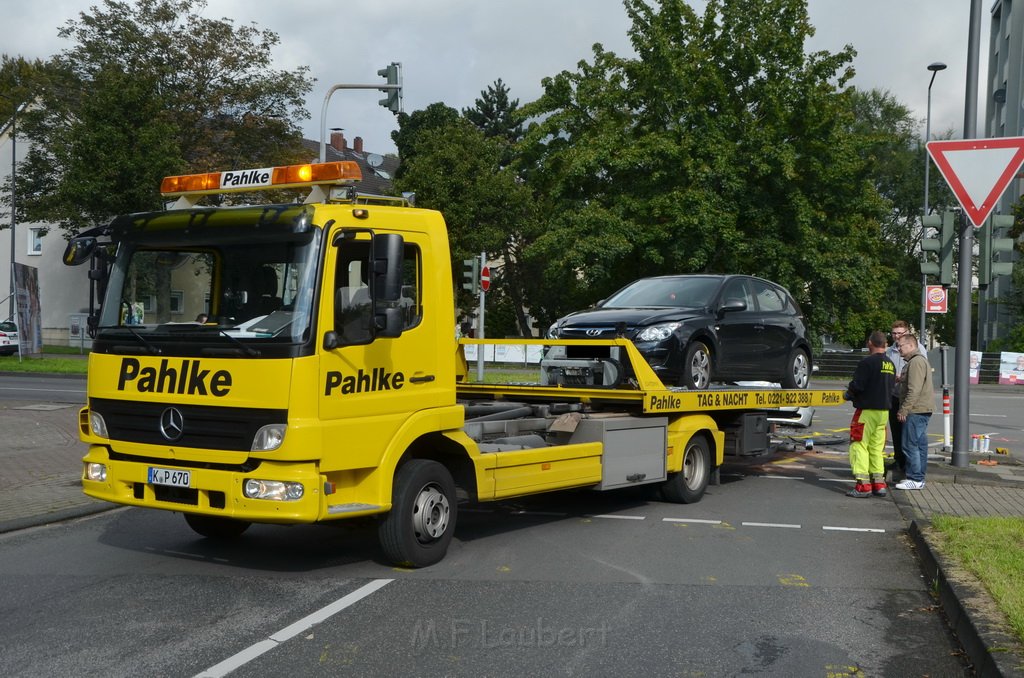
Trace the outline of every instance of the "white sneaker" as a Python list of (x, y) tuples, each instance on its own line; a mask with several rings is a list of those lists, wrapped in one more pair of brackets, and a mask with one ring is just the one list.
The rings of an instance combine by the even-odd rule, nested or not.
[(925, 481), (917, 481), (909, 479), (905, 479), (898, 482), (895, 486), (896, 489), (905, 490), (919, 490), (925, 488)]

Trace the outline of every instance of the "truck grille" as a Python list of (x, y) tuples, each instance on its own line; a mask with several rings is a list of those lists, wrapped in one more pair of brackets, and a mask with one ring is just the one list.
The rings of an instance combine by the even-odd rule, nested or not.
[[(288, 411), (283, 409), (239, 408), (141, 402), (93, 398), (89, 402), (90, 408), (102, 416), (112, 440), (137, 443), (193, 448), (204, 448), (246, 452), (250, 451), (255, 433), (264, 425), (287, 422)], [(181, 413), (182, 431), (181, 436), (171, 441), (161, 431), (161, 416), (171, 406)]]

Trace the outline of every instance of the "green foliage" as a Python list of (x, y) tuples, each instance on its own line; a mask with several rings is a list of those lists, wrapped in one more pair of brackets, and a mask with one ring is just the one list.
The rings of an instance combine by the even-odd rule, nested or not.
[(415, 190), (418, 205), (441, 210), (448, 224), (454, 280), (460, 295), (459, 305), (465, 315), (477, 306), (477, 300), (461, 290), (462, 261), (483, 251), (502, 263), (492, 268), (492, 290), (506, 299), (517, 322), (510, 328), (504, 325), (500, 335), (513, 334), (517, 324), (521, 332), (528, 332), (522, 295), (530, 274), (520, 267), (522, 245), (533, 238), (532, 202), (527, 188), (507, 165), (508, 141), (503, 135), (489, 136), (453, 109), (438, 103), (409, 115), (399, 115), (400, 131), (392, 135), (403, 161), (395, 185), (397, 190)]
[(803, 0), (772, 0), (756, 4), (737, 0), (710, 0), (702, 16), (681, 0), (663, 0), (653, 6), (642, 0), (625, 0), (636, 59), (623, 59), (595, 45), (593, 61), (544, 80), (544, 96), (523, 108), (538, 121), (527, 131), (523, 152), (524, 169), (536, 193), (551, 203), (544, 209), (546, 233), (529, 248), (528, 257), (549, 262), (548, 275), (528, 304), (547, 320), (599, 298), (634, 278), (661, 273), (742, 272), (773, 279), (788, 287), (809, 316), (811, 327), (845, 338), (863, 336), (864, 314), (877, 310), (880, 326), (882, 303), (896, 272), (881, 262), (880, 222), (889, 207), (873, 186), (868, 139), (857, 133), (852, 92), (841, 89), (850, 75), (851, 47), (836, 54), (804, 52), (804, 43), (812, 32)]
[(20, 219), (58, 224), (71, 232), (99, 224), (120, 213), (159, 208), (159, 179), (168, 174), (298, 162), (306, 157), (296, 121), (308, 117), (303, 99), (313, 86), (304, 67), (291, 72), (272, 69), (270, 51), (279, 42), (276, 33), (251, 26), (235, 26), (230, 19), (211, 20), (200, 15), (206, 4), (198, 0), (106, 0), (60, 28), (59, 35), (73, 44), (47, 63), (24, 84), (35, 104), (26, 114), (24, 132), (33, 145), (19, 171)]
[(499, 77), (493, 84), (488, 86), (475, 101), (475, 107), (463, 109), (462, 113), (465, 118), (484, 133), (488, 137), (501, 137), (513, 143), (519, 140), (523, 135), (522, 123), (517, 114), (519, 99), (510, 100), (509, 96), (510, 90)]

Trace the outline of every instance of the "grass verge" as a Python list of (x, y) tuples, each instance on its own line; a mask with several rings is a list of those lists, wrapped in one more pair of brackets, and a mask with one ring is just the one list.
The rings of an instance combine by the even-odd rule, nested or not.
[[(78, 348), (63, 346), (44, 346), (43, 350), (46, 357), (40, 358), (19, 357), (18, 353), (8, 356), (0, 356), (0, 372), (40, 373), (76, 375), (85, 375), (87, 371), (87, 361)], [(54, 357), (67, 354), (68, 358)]]
[(931, 522), (938, 536), (942, 553), (971, 573), (983, 584), (1007, 618), (1014, 633), (1024, 642), (1024, 518), (1014, 517), (971, 518), (946, 516), (937, 516)]

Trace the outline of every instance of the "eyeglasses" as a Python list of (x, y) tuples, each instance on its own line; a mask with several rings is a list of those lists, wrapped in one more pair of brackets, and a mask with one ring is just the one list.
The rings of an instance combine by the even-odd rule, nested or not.
[(899, 338), (906, 335), (906, 332), (892, 332), (891, 335), (894, 338)]

